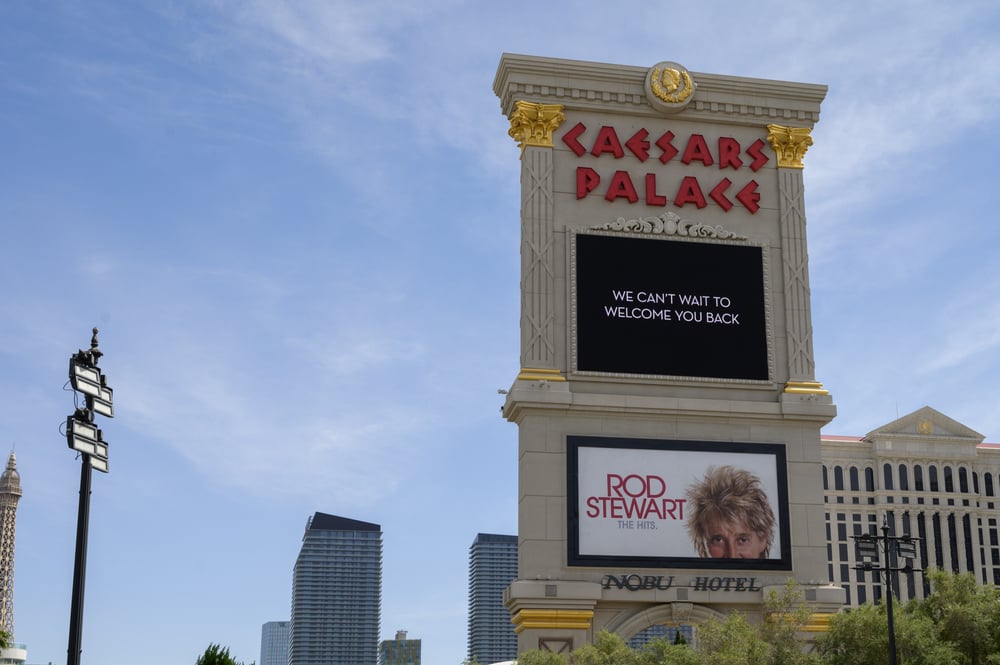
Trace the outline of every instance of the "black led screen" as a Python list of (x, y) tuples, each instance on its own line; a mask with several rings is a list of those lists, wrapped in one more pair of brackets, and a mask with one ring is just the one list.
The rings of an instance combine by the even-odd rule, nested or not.
[(763, 250), (760, 246), (588, 234), (576, 234), (576, 303), (577, 367), (579, 371), (753, 380), (769, 379), (764, 284)]

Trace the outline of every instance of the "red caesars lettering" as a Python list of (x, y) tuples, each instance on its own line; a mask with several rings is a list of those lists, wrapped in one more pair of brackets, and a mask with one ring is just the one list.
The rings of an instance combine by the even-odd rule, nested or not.
[[(744, 148), (735, 137), (721, 136), (713, 143), (701, 134), (691, 134), (684, 140), (668, 129), (653, 139), (648, 129), (642, 128), (632, 132), (623, 142), (614, 126), (600, 126), (591, 140), (587, 138), (588, 128), (579, 121), (562, 135), (562, 141), (578, 159), (622, 159), (633, 158), (644, 164), (652, 157), (661, 164), (668, 164), (680, 154), (679, 163), (692, 168), (710, 168), (740, 172), (745, 167), (755, 173), (771, 160), (764, 151), (766, 144), (760, 137)], [(576, 168), (576, 199), (582, 199), (599, 191), (608, 202), (623, 200), (630, 204), (641, 202), (649, 206), (664, 207), (671, 203), (680, 209), (690, 204), (699, 209), (707, 207), (711, 201), (727, 213), (738, 204), (752, 214), (760, 209), (759, 183), (754, 178), (737, 183), (729, 177), (705, 181), (704, 176), (692, 175), (683, 176), (677, 181), (666, 183), (664, 174), (654, 172), (636, 173), (620, 168), (604, 176), (594, 167), (581, 165)]]

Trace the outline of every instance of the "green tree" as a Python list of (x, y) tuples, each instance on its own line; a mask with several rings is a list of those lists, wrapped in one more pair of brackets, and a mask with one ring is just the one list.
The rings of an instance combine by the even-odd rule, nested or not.
[(11, 645), (11, 638), (10, 634), (3, 630), (0, 630), (0, 649), (9, 648)]
[(567, 665), (567, 655), (558, 653), (550, 651), (538, 649), (533, 649), (520, 654), (517, 658), (517, 665)]
[(887, 623), (883, 607), (867, 604), (833, 616), (830, 623), (829, 631), (817, 639), (817, 649), (828, 665), (872, 665), (885, 663), (888, 649)]
[(676, 635), (680, 636), (680, 642), (676, 637), (672, 643), (665, 638), (658, 638), (647, 642), (638, 653), (640, 665), (703, 665), (704, 661), (698, 652), (688, 647), (682, 635), (679, 631)]
[[(817, 647), (826, 665), (883, 665), (888, 660), (888, 625), (885, 606), (867, 604), (832, 617), (829, 632), (817, 639)], [(941, 639), (938, 629), (929, 618), (915, 614), (910, 611), (898, 611), (894, 618), (898, 661), (910, 665), (958, 665), (964, 661), (954, 644)]]
[(750, 625), (742, 614), (734, 612), (729, 614), (722, 620), (713, 620), (702, 623), (698, 628), (697, 639), (700, 651), (706, 662), (716, 665), (762, 665), (770, 662), (770, 647), (762, 638), (758, 629)]
[(964, 658), (963, 662), (969, 665), (984, 665), (988, 663), (1000, 663), (1000, 590), (993, 586), (985, 586), (978, 584), (973, 574), (954, 574), (935, 569), (927, 570), (926, 576), (931, 585), (932, 593), (923, 600), (908, 605), (906, 609), (910, 613), (930, 619), (936, 627), (941, 640), (953, 643)]
[(602, 629), (595, 638), (593, 643), (585, 645), (573, 651), (569, 657), (569, 665), (639, 665), (639, 654), (630, 647), (620, 635)]
[[(220, 644), (211, 643), (202, 655), (198, 657), (195, 665), (243, 665), (243, 663), (235, 660), (230, 654), (228, 647), (223, 648)], [(252, 661), (251, 665), (255, 665)]]
[(652, 640), (639, 650), (633, 650), (621, 636), (607, 631), (601, 631), (596, 637), (594, 643), (576, 649), (568, 655), (539, 650), (530, 650), (519, 655), (517, 661), (517, 665), (704, 665), (705, 662), (698, 653), (684, 645), (675, 645), (663, 638)]
[(793, 580), (789, 580), (781, 591), (770, 590), (764, 600), (764, 621), (759, 627), (760, 638), (770, 647), (768, 664), (773, 665), (818, 665), (820, 659), (818, 655), (805, 652), (802, 643), (798, 637), (812, 617), (812, 608), (804, 602), (802, 591)]

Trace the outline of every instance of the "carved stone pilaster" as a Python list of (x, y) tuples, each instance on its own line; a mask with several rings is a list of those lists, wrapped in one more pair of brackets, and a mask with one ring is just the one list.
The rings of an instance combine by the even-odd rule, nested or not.
[(768, 133), (768, 140), (778, 158), (778, 168), (791, 168), (802, 169), (804, 166), (802, 161), (807, 150), (813, 143), (811, 135), (811, 128), (805, 127), (791, 127), (774, 124), (767, 125)]
[(802, 173), (800, 169), (779, 168), (778, 172), (779, 184), (779, 208), (782, 245), (786, 329), (789, 363), (789, 379), (784, 392), (802, 394), (829, 394), (814, 377), (815, 370), (811, 308)]
[(769, 123), (767, 138), (778, 158), (780, 224), (782, 237), (786, 317), (786, 332), (789, 360), (789, 379), (783, 392), (794, 394), (823, 395), (829, 394), (814, 377), (815, 369), (811, 315), (811, 299), (809, 283), (805, 209), (803, 193), (803, 156), (813, 143), (810, 127), (791, 127)]
[(555, 314), (554, 299), (555, 295), (553, 213), (553, 166), (551, 148), (527, 146), (522, 154), (521, 187), (521, 363), (523, 375), (525, 368), (555, 368), (555, 341), (554, 336)]
[(541, 378), (558, 381), (565, 380), (556, 369), (555, 313), (554, 234), (553, 134), (564, 118), (562, 105), (518, 101), (512, 114), (510, 134), (521, 146), (521, 372), (520, 378)]

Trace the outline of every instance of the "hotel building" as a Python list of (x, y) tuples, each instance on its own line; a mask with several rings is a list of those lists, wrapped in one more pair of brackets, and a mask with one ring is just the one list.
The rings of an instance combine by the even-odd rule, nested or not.
[[(848, 607), (880, 600), (883, 592), (874, 573), (858, 570), (853, 537), (867, 533), (882, 534), (883, 521), (889, 528), (889, 535), (918, 537), (916, 569), (932, 567), (958, 573), (972, 573), (981, 584), (1000, 585), (1000, 444), (984, 443), (983, 435), (927, 406), (859, 437), (821, 436), (826, 532), (829, 580), (846, 590)], [(892, 587), (903, 600), (925, 597), (929, 591), (920, 573), (893, 573)]]

